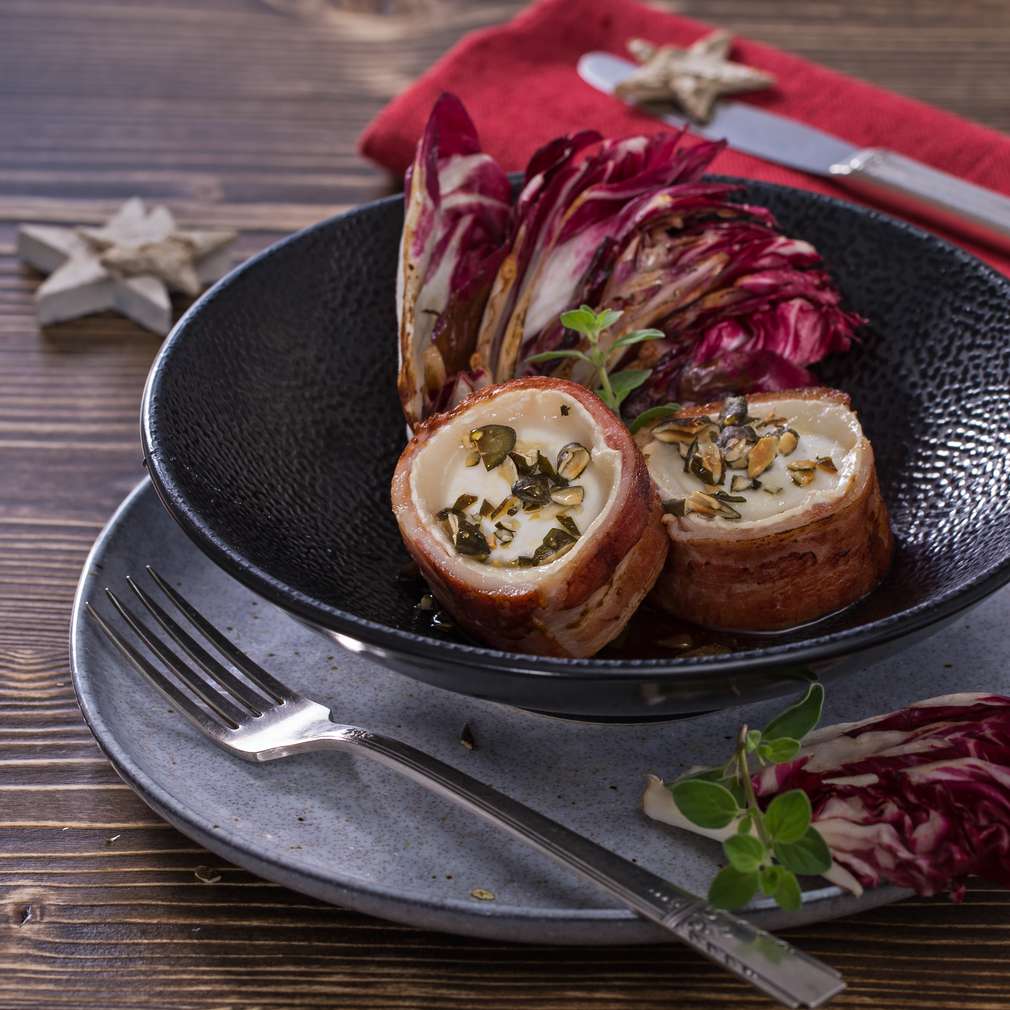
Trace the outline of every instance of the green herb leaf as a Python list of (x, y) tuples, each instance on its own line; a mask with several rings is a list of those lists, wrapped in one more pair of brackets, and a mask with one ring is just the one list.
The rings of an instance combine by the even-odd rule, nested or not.
[(820, 718), (824, 699), (824, 688), (818, 682), (810, 685), (803, 699), (772, 720), (763, 731), (765, 739), (771, 740), (786, 737), (801, 741), (817, 724)]
[(788, 910), (796, 910), (802, 906), (802, 893), (796, 875), (788, 871), (784, 871), (777, 886), (771, 895), (781, 908)]
[(610, 381), (615, 401), (614, 410), (618, 409), (626, 397), (645, 382), (651, 374), (652, 369), (626, 369), (610, 375)]
[(711, 768), (700, 771), (692, 771), (688, 777), (693, 780), (699, 780), (721, 782), (725, 776), (723, 768)]
[(589, 362), (589, 358), (582, 352), (573, 350), (558, 350), (538, 353), (529, 357), (525, 361), (534, 363), (567, 358), (574, 358)]
[(758, 749), (758, 747), (762, 739), (762, 733), (758, 730), (749, 730), (746, 735), (745, 742), (746, 748), (748, 752), (753, 752)]
[(765, 844), (752, 835), (737, 834), (732, 836), (723, 843), (724, 852), (731, 866), (742, 873), (752, 873), (758, 870), (763, 862), (767, 859), (768, 853)]
[(722, 780), (722, 785), (729, 791), (736, 801), (741, 809), (746, 808), (748, 804), (745, 787), (739, 779), (732, 778)]
[(758, 748), (758, 756), (768, 764), (779, 764), (793, 759), (801, 748), (800, 741), (787, 737), (781, 737), (776, 739), (762, 742)]
[(757, 891), (759, 879), (757, 872), (743, 873), (730, 866), (720, 871), (713, 880), (709, 888), (708, 899), (714, 906), (728, 910), (735, 910), (747, 904)]
[(669, 416), (679, 413), (681, 406), (676, 403), (668, 403), (668, 404), (656, 406), (645, 410), (634, 419), (629, 426), (629, 430), (633, 434), (639, 431), (642, 427)]
[(622, 310), (604, 309), (597, 314), (590, 306), (583, 304), (580, 308), (566, 312), (561, 315), (561, 322), (567, 328), (580, 333), (586, 336), (594, 338), (618, 320), (623, 314)]
[(832, 861), (831, 853), (824, 839), (814, 827), (809, 827), (799, 840), (792, 842), (774, 842), (774, 854), (782, 865), (797, 874), (804, 875), (824, 874), (830, 868)]
[(665, 338), (665, 334), (661, 331), (657, 329), (644, 329), (631, 332), (615, 340), (612, 345), (612, 349), (616, 349), (633, 345), (642, 342)]
[(769, 865), (760, 869), (759, 876), (760, 888), (765, 895), (772, 897), (778, 889), (782, 877), (787, 871), (778, 865)]
[(751, 833), (753, 826), (753, 814), (747, 813), (739, 820), (737, 827), (737, 832), (742, 835)]
[(798, 841), (804, 834), (810, 824), (812, 813), (810, 801), (806, 793), (801, 789), (794, 789), (777, 796), (772, 800), (764, 814), (764, 827), (774, 842), (792, 843)]
[(740, 808), (736, 800), (730, 791), (718, 783), (696, 779), (685, 779), (671, 785), (670, 789), (677, 806), (687, 819), (698, 826), (706, 828), (723, 828), (738, 815)]

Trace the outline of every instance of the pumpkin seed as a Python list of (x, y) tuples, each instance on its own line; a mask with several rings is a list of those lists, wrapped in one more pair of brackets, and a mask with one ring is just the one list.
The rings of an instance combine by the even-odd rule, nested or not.
[(454, 512), (448, 511), (443, 518), (447, 532), (451, 541), (455, 542), (455, 540), (460, 528), (460, 515)]
[(666, 419), (655, 426), (652, 431), (653, 437), (660, 442), (669, 443), (685, 443), (689, 444), (704, 430), (709, 427), (718, 428), (709, 416), (703, 415), (682, 418), (678, 417)]
[(573, 536), (577, 538), (582, 535), (575, 521), (569, 515), (560, 515), (556, 517), (560, 526)]
[(465, 467), (471, 467), (477, 465), (480, 461), (481, 457), (479, 452), (475, 450), (472, 450), (467, 453), (465, 460)]
[(485, 498), (482, 502), (479, 512), (480, 516), (484, 518), (491, 518), (495, 511), (495, 506)]
[(571, 442), (561, 448), (558, 454), (556, 469), (557, 475), (566, 480), (576, 480), (585, 470), (591, 461), (591, 454), (589, 449), (577, 442)]
[(779, 436), (779, 451), (782, 455), (787, 456), (791, 454), (797, 447), (799, 439), (798, 433), (792, 429), (785, 429)]
[(774, 435), (767, 435), (760, 438), (750, 450), (748, 457), (747, 472), (750, 479), (755, 479), (772, 465), (777, 454), (778, 437)]
[(503, 545), (508, 545), (514, 539), (515, 533), (511, 530), (500, 523), (499, 522), (496, 526), (495, 536), (498, 542)]
[(690, 494), (686, 500), (685, 507), (686, 512), (698, 514), (705, 518), (712, 519), (719, 513), (719, 503), (711, 496), (699, 491), (695, 491)]
[(838, 470), (831, 457), (829, 456), (823, 456), (817, 458), (816, 462), (819, 469), (830, 474), (837, 474)]
[(721, 426), (733, 426), (742, 425), (747, 417), (748, 409), (746, 397), (742, 396), (729, 397), (725, 402), (719, 416)]
[(558, 559), (568, 552), (577, 540), (568, 531), (558, 528), (551, 528), (545, 536), (542, 545), (535, 550), (533, 558), (535, 564), (548, 564)]
[(736, 425), (724, 428), (717, 439), (717, 443), (722, 450), (726, 464), (735, 469), (746, 469), (748, 455), (751, 446), (758, 442), (758, 436), (752, 427)]
[(551, 481), (547, 476), (538, 474), (520, 477), (512, 486), (512, 494), (527, 508), (537, 508), (551, 503)]
[(750, 490), (755, 488), (755, 482), (751, 481), (749, 477), (742, 475), (734, 475), (731, 480), (730, 489), (734, 494), (745, 490)]
[(550, 492), (550, 499), (556, 504), (566, 507), (575, 507), (579, 506), (583, 503), (585, 494), (584, 488), (580, 486), (566, 486), (568, 487), (557, 488)]
[(513, 516), (519, 511), (521, 504), (519, 500), (512, 495), (507, 495), (493, 512), (489, 518), (494, 522), (504, 515)]
[(818, 464), (816, 460), (800, 460), (787, 464), (787, 469), (792, 472), (811, 471), (815, 470)]
[(527, 476), (533, 473), (533, 466), (525, 456), (516, 451), (511, 451), (509, 457), (515, 465), (518, 476)]
[(742, 514), (730, 505), (725, 502), (721, 502), (720, 505), (719, 516), (724, 519), (731, 521), (734, 521), (742, 519)]
[(552, 465), (538, 448), (536, 455), (536, 460), (534, 466), (534, 472), (547, 476), (552, 482), (557, 483), (561, 480)]
[(491, 548), (480, 527), (453, 513), (448, 517), (450, 521), (454, 518), (458, 520), (458, 527), (454, 535), (453, 543), (457, 553), (482, 560), (486, 559), (490, 552)]
[(516, 431), (509, 426), (492, 424), (475, 429), (470, 432), (470, 438), (485, 465), (486, 470), (490, 471), (502, 463), (514, 447), (516, 442)]
[(809, 470), (792, 470), (790, 474), (792, 480), (795, 485), (800, 487), (808, 485), (813, 481), (816, 475), (816, 470), (813, 469)]
[(690, 471), (704, 483), (712, 485), (721, 485), (725, 475), (725, 468), (722, 454), (717, 444), (713, 441), (699, 442), (699, 447), (691, 459)]
[(461, 494), (456, 500), (452, 507), (453, 512), (462, 513), (477, 501), (477, 496), (469, 494)]

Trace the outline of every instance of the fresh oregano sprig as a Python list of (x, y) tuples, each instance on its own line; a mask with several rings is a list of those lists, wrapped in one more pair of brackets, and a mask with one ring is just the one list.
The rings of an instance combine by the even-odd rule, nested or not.
[(832, 861), (827, 844), (811, 823), (812, 811), (808, 796), (799, 788), (775, 796), (763, 811), (753, 790), (751, 760), (761, 767), (791, 760), (799, 752), (801, 739), (818, 724), (825, 696), (822, 685), (815, 683), (809, 687), (803, 699), (777, 716), (762, 731), (741, 727), (734, 753), (725, 765), (672, 783), (669, 787), (680, 812), (693, 823), (706, 829), (721, 829), (735, 824), (735, 832), (722, 843), (728, 865), (713, 878), (708, 895), (709, 902), (724, 909), (736, 909), (748, 903), (759, 890), (786, 909), (797, 909), (802, 901), (797, 875), (817, 875), (828, 871)]
[[(619, 337), (607, 350), (599, 346), (600, 335), (621, 318), (624, 311), (606, 308), (597, 312), (584, 303), (580, 308), (564, 312), (560, 318), (566, 328), (582, 335), (586, 342), (585, 350), (572, 349), (543, 352), (529, 357), (526, 361), (534, 363), (565, 359), (578, 359), (588, 364), (595, 370), (597, 381), (596, 393), (613, 412), (620, 416), (621, 406), (625, 399), (651, 376), (651, 369), (625, 369), (611, 373), (607, 367), (606, 360), (613, 351), (639, 343), (664, 338), (665, 334), (657, 329), (636, 330)], [(630, 427), (634, 433), (642, 424), (680, 410), (677, 404), (668, 404), (645, 412), (652, 415), (644, 420), (639, 416)]]

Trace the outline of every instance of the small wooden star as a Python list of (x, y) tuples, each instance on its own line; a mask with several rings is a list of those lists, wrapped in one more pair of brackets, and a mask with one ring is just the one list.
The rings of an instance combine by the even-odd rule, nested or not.
[(705, 123), (710, 119), (715, 103), (720, 96), (769, 88), (775, 84), (774, 75), (728, 60), (733, 37), (725, 30), (718, 30), (698, 40), (686, 49), (669, 46), (656, 46), (642, 39), (632, 39), (628, 44), (629, 52), (642, 65), (614, 89), (619, 96), (636, 104), (663, 100), (672, 101), (695, 122)]
[(109, 309), (116, 309), (144, 327), (164, 336), (173, 324), (169, 290), (196, 296), (203, 286), (221, 277), (231, 265), (229, 247), (237, 235), (232, 231), (180, 231), (171, 213), (163, 205), (148, 211), (138, 197), (124, 203), (112, 218), (101, 228), (82, 227), (75, 229), (38, 225), (20, 226), (16, 246), (21, 259), (50, 276), (36, 290), (36, 303), (41, 326)]

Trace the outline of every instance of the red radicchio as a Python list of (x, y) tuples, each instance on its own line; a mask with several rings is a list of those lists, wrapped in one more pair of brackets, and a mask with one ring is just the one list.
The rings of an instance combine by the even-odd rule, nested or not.
[[(682, 132), (604, 141), (592, 130), (553, 139), (532, 156), (516, 203), (510, 209), (508, 180), (489, 156), (481, 153), (474, 128), (458, 98), (443, 94), (434, 109), (407, 182), (408, 198), (401, 257), (401, 396), (409, 421), (447, 407), (469, 388), (530, 372), (526, 359), (541, 352), (574, 347), (580, 338), (560, 325), (560, 314), (581, 304), (623, 310), (620, 318), (599, 340), (605, 350), (629, 330), (654, 327), (666, 333), (666, 340), (638, 344), (612, 353), (607, 366), (651, 369), (649, 379), (623, 406), (628, 417), (659, 403), (713, 399), (726, 393), (794, 388), (814, 381), (806, 367), (831, 353), (847, 350), (862, 319), (845, 310), (816, 250), (806, 242), (781, 235), (769, 210), (733, 201), (739, 187), (701, 179), (723, 142), (682, 143)], [(589, 385), (595, 378), (588, 367), (569, 359), (536, 367)]]
[[(966, 693), (934, 698), (892, 713), (859, 722), (825, 727), (808, 735), (794, 760), (760, 770), (752, 779), (759, 802), (764, 806), (776, 795), (799, 787), (811, 798), (812, 822), (831, 850), (833, 865), (825, 877), (856, 893), (885, 881), (927, 895), (949, 889), (957, 901), (964, 895), (963, 878), (974, 873), (1010, 887), (1010, 697)], [(650, 816), (697, 831), (678, 811), (669, 790), (653, 777), (645, 793), (644, 806)], [(705, 833), (717, 837), (734, 830), (732, 826)]]
[(397, 298), (400, 333), (400, 371), (398, 387), (406, 418), (411, 425), (434, 411), (447, 409), (470, 390), (490, 381), (488, 376), (468, 373), (478, 326), (493, 278), (505, 253), (510, 213), (511, 188), (506, 175), (490, 156), (482, 153), (473, 123), (458, 98), (444, 93), (435, 104), (406, 180), (405, 222), (401, 240)]

